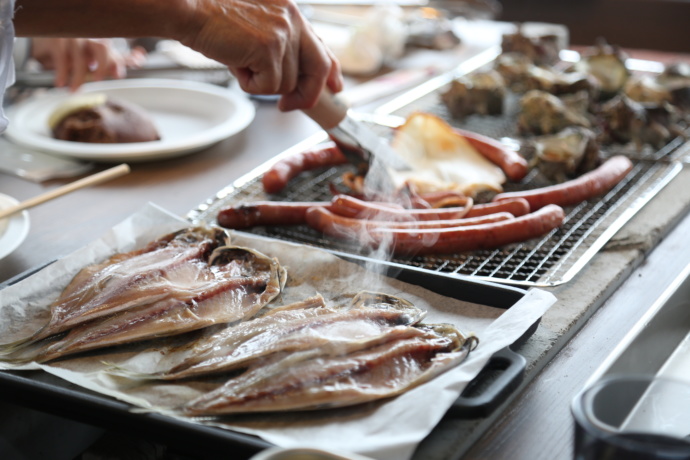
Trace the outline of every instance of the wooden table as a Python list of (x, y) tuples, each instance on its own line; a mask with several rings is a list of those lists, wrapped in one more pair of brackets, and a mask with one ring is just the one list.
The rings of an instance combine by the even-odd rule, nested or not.
[[(598, 366), (680, 270), (690, 261), (690, 245), (685, 244), (690, 225), (690, 219), (684, 217), (686, 206), (679, 207), (666, 216), (664, 228), (672, 231), (659, 234), (658, 227), (646, 226), (657, 211), (649, 206), (618, 234), (624, 241), (632, 226), (657, 232), (652, 240), (653, 252), (642, 246), (622, 249), (634, 261), (629, 270), (619, 269), (616, 282), (603, 286), (590, 302), (598, 304), (590, 313), (578, 318), (577, 336), (565, 338), (545, 356), (537, 357), (529, 378), (506, 404), (500, 408), (497, 416), (480, 431), (473, 431), (477, 441), (462, 451), (434, 452), (437, 458), (538, 459), (570, 458), (572, 446), (572, 421), (569, 411), (569, 403)], [(255, 102), (257, 109), (255, 121), (242, 133), (201, 152), (179, 158), (147, 163), (129, 163), (133, 171), (128, 175), (105, 184), (76, 192), (30, 210), (31, 228), (28, 238), (18, 249), (0, 262), (0, 282), (76, 250), (138, 210), (149, 201), (181, 216), (247, 172), (317, 131), (316, 125), (300, 112), (280, 114), (271, 102)], [(6, 175), (0, 175), (0, 191), (21, 201), (60, 185), (66, 181), (37, 184)], [(602, 251), (585, 271), (573, 283), (583, 289), (597, 285), (590, 277), (598, 264), (614, 263), (621, 255), (621, 247)], [(456, 436), (464, 430), (464, 424), (445, 419), (428, 441)], [(684, 185), (688, 175), (681, 175), (671, 184), (666, 201), (671, 202), (681, 194), (690, 202), (690, 191)], [(565, 289), (554, 289), (554, 293), (564, 302), (575, 302)], [(424, 458), (425, 444), (417, 457)]]

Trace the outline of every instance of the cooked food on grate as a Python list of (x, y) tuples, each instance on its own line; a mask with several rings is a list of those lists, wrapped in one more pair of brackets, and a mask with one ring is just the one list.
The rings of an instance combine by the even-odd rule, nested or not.
[(626, 65), (627, 56), (619, 47), (609, 44), (604, 41), (600, 41), (599, 43), (583, 52), (580, 60), (575, 64), (575, 68), (596, 78), (601, 89), (601, 96), (605, 98), (610, 98), (620, 92), (630, 77), (631, 73)]
[(671, 64), (665, 67), (664, 71), (658, 76), (657, 81), (663, 87), (668, 90), (671, 95), (671, 103), (685, 112), (686, 120), (690, 115), (690, 64), (683, 62)]
[(559, 97), (543, 91), (533, 90), (526, 93), (520, 100), (520, 110), (517, 122), (519, 131), (524, 134), (553, 134), (571, 126), (580, 126), (588, 128), (592, 126), (587, 112), (588, 98), (586, 94), (581, 92), (574, 95), (567, 95)]
[[(412, 199), (400, 198), (411, 207), (406, 208), (394, 202), (365, 202), (353, 196), (337, 195), (329, 202), (299, 202), (267, 201), (244, 203), (223, 207), (218, 213), (217, 220), (219, 225), (231, 229), (244, 229), (259, 226), (315, 225), (306, 217), (311, 208), (320, 208), (340, 217), (362, 219), (366, 214), (372, 217), (365, 222), (386, 222), (403, 227), (425, 226), (430, 227), (444, 227), (465, 225), (483, 222), (475, 219), (486, 217), (490, 220), (504, 220), (506, 214), (515, 217), (529, 213), (529, 205), (524, 199), (506, 200), (499, 203), (485, 203), (468, 205), (468, 198), (463, 196), (451, 196), (444, 198), (439, 194), (421, 194), (416, 197), (427, 205), (415, 207)], [(357, 202), (363, 203), (359, 206), (352, 206)], [(419, 212), (415, 209), (428, 210)], [(427, 214), (427, 220), (422, 217)]]
[(647, 75), (640, 76), (636, 75), (629, 78), (623, 88), (623, 93), (632, 100), (640, 103), (653, 104), (660, 104), (672, 102), (672, 96), (670, 90), (665, 87), (655, 79)]
[(557, 35), (550, 35), (529, 36), (524, 33), (522, 26), (520, 26), (517, 32), (503, 35), (501, 45), (503, 53), (512, 53), (524, 55), (533, 63), (539, 65), (545, 64), (550, 65), (558, 62), (561, 46)]
[(595, 133), (589, 129), (581, 127), (569, 127), (555, 134), (535, 137), (527, 140), (523, 143), (521, 152), (525, 157), (530, 159), (530, 166), (538, 169), (543, 176), (555, 182), (563, 182), (583, 174), (596, 168), (602, 161), (600, 152)]
[(49, 126), (54, 138), (67, 141), (93, 143), (122, 143), (145, 142), (160, 140), (161, 136), (149, 114), (139, 105), (101, 93), (89, 93), (83, 95), (71, 97), (54, 111), (49, 118)]
[(302, 172), (339, 165), (346, 164), (347, 159), (332, 141), (318, 146), (314, 148), (299, 152), (278, 161), (269, 168), (262, 176), (262, 184), (265, 192), (272, 194), (279, 193), (288, 185), (289, 181), (297, 176)]
[(497, 194), (494, 198), (496, 202), (504, 199), (523, 198), (528, 201), (532, 210), (537, 210), (543, 207), (554, 204), (561, 206), (571, 206), (603, 194), (610, 190), (622, 180), (633, 168), (632, 162), (625, 156), (620, 155), (609, 158), (597, 168), (574, 179), (555, 185), (529, 190)]
[(439, 117), (424, 112), (416, 112), (408, 117), (404, 124), (395, 130), (391, 145), (394, 149), (412, 168), (408, 171), (391, 171), (391, 176), (399, 188), (410, 183), (420, 192), (426, 192), (440, 190), (453, 190), (471, 196), (486, 190), (500, 191), (507, 178), (499, 166), (493, 163), (473, 147), (471, 143)]
[(503, 113), (503, 106), (506, 93), (506, 84), (502, 76), (494, 70), (477, 72), (453, 80), (446, 91), (441, 94), (441, 99), (453, 117), (460, 119), (472, 114), (487, 115), (499, 115)]
[(542, 208), (522, 216), (506, 220), (481, 224), (438, 229), (403, 229), (379, 227), (371, 230), (366, 234), (360, 236), (360, 244), (374, 247), (381, 251), (389, 252), (398, 256), (421, 256), (437, 254), (453, 254), (484, 249), (493, 249), (513, 243), (518, 243), (546, 235), (563, 224), (565, 217), (563, 209), (556, 205), (547, 205)]
[(617, 142), (622, 143), (632, 142), (639, 148), (646, 144), (658, 149), (664, 146), (672, 139), (678, 136), (686, 136), (681, 124), (682, 116), (678, 109), (666, 102), (659, 104), (645, 104), (634, 101), (624, 94), (621, 94), (602, 105), (600, 112), (602, 131), (601, 140), (605, 143)]
[(221, 231), (202, 228), (191, 228), (160, 238), (142, 250), (113, 256), (105, 262), (83, 269), (53, 304), (51, 322), (33, 336), (22, 342), (8, 345), (6, 350), (14, 352), (2, 358), (13, 361), (46, 361), (78, 352), (172, 335), (251, 317), (280, 293), (285, 281), (285, 271), (277, 261), (251, 249), (227, 245)]

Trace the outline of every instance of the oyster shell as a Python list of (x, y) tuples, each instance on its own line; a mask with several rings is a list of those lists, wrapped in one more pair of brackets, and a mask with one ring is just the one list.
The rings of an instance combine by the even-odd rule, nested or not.
[(447, 107), (452, 116), (460, 119), (472, 114), (489, 115), (500, 115), (503, 111), (503, 105), (506, 92), (506, 85), (502, 76), (496, 70), (489, 70), (462, 77), (452, 81), (448, 90), (441, 95), (441, 100)]
[(617, 46), (610, 45), (605, 42), (600, 42), (596, 46), (584, 53), (580, 61), (575, 67), (576, 70), (590, 74), (599, 82), (601, 89), (601, 96), (605, 98), (610, 98), (622, 90), (627, 81), (630, 76), (630, 72), (626, 66), (625, 62), (627, 57)]
[(657, 77), (657, 82), (663, 87), (669, 91), (671, 103), (683, 111), (690, 112), (690, 64), (684, 63), (675, 63), (666, 67), (664, 71)]
[(523, 148), (532, 151), (530, 162), (530, 166), (536, 168), (547, 178), (554, 181), (561, 182), (571, 179), (595, 168), (601, 163), (600, 152), (594, 131), (581, 127), (569, 127), (553, 135), (540, 136), (527, 141)]
[(603, 131), (602, 138), (606, 143), (611, 142), (626, 143), (632, 141), (634, 132), (639, 131), (645, 123), (645, 111), (643, 106), (639, 103), (634, 101), (624, 94), (621, 94), (602, 105), (600, 112)]
[(547, 92), (556, 95), (571, 94), (583, 91), (587, 93), (591, 101), (598, 99), (600, 91), (600, 86), (597, 80), (590, 75), (580, 72), (576, 72), (562, 73), (550, 68), (534, 66), (530, 66), (525, 75), (523, 84), (526, 90), (531, 90), (535, 89)]
[(559, 60), (560, 45), (558, 36), (552, 34), (537, 36), (529, 36), (523, 33), (522, 27), (519, 27), (517, 32), (512, 34), (503, 34), (501, 45), (503, 53), (517, 53), (525, 55), (533, 63), (539, 65), (545, 64), (549, 65), (554, 64)]
[(503, 78), (509, 88), (516, 92), (522, 92), (525, 90), (524, 85), (525, 76), (526, 76), (533, 64), (529, 57), (519, 53), (503, 53), (496, 58), (494, 64), (494, 68)]
[(623, 92), (631, 99), (638, 102), (645, 103), (660, 104), (671, 101), (671, 95), (670, 91), (649, 76), (633, 76), (624, 84)]
[(657, 149), (664, 146), (673, 138), (679, 135), (684, 135), (682, 128), (679, 124), (680, 118), (678, 111), (670, 104), (666, 102), (659, 104), (645, 104), (634, 101), (624, 94), (620, 94), (603, 105), (600, 112), (603, 131), (602, 138), (604, 142), (633, 143), (639, 148), (647, 143)]
[(520, 100), (520, 113), (518, 117), (518, 128), (522, 133), (541, 134), (552, 134), (571, 126), (592, 127), (587, 115), (588, 99), (587, 93), (582, 92), (560, 98), (545, 91), (533, 90), (526, 93)]

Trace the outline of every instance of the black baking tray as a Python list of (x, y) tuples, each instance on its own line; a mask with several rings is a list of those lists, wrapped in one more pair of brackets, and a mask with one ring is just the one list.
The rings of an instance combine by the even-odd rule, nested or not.
[[(6, 371), (0, 371), (0, 399), (13, 404), (45, 412), (110, 430), (129, 434), (166, 445), (178, 452), (192, 456), (196, 459), (216, 458), (220, 455), (226, 455), (231, 447), (233, 459), (247, 458), (273, 445), (257, 437), (224, 429), (195, 424), (179, 419), (156, 413), (133, 413), (131, 405), (81, 387), (42, 371)], [(448, 411), (448, 416), (459, 418), (476, 418), (488, 415), (521, 383), (527, 360), (512, 349), (532, 336), (538, 326), (539, 319), (512, 345), (496, 353)], [(400, 280), (424, 287), (439, 294), (474, 303), (506, 309), (518, 302), (526, 293), (525, 289), (484, 281), (458, 278), (451, 282), (408, 267), (397, 267), (392, 275)], [(47, 264), (23, 273), (0, 284), (1, 290), (30, 276), (44, 268)]]

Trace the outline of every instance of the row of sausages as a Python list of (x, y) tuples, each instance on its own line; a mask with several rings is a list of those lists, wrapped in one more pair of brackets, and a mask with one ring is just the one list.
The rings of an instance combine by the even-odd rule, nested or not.
[(447, 208), (409, 209), (395, 203), (366, 201), (347, 195), (337, 195), (329, 202), (294, 202), (264, 201), (226, 207), (220, 211), (217, 218), (219, 225), (227, 228), (242, 229), (260, 225), (294, 225), (305, 224), (329, 236), (354, 241), (363, 246), (377, 248), (402, 256), (458, 253), (472, 250), (489, 249), (542, 236), (562, 225), (565, 218), (563, 208), (602, 195), (621, 181), (633, 167), (628, 157), (616, 156), (609, 159), (596, 169), (570, 181), (547, 187), (525, 191), (497, 194), (491, 203), (474, 204), (471, 198), (466, 198), (456, 206)]
[[(329, 167), (346, 164), (347, 160), (335, 144), (331, 142), (286, 158), (273, 165), (262, 177), (262, 184), (265, 192), (271, 194), (279, 193), (288, 185), (289, 181), (303, 172), (325, 167)], [(518, 182), (524, 178), (529, 171), (527, 162), (519, 153), (488, 137), (472, 132), (454, 128), (455, 132), (466, 139), (478, 152), (492, 162), (500, 167), (511, 181)]]

